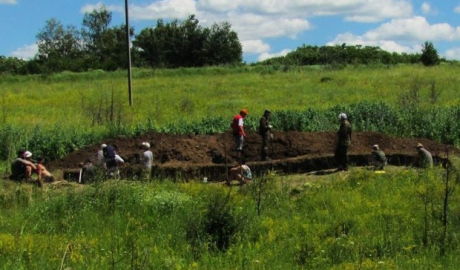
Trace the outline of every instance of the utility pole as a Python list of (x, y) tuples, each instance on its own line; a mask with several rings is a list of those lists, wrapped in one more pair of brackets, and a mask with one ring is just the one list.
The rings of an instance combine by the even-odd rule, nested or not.
[(128, 0), (125, 0), (125, 13), (126, 37), (127, 57), (128, 83), (129, 101), (129, 105), (132, 106), (133, 104), (132, 90), (132, 86), (131, 61), (130, 40), (130, 30), (129, 21), (128, 4)]

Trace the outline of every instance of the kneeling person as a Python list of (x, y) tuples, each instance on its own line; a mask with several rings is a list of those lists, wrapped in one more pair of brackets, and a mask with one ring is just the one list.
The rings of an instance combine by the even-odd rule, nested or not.
[(378, 145), (377, 144), (372, 146), (373, 150), (371, 154), (371, 162), (374, 167), (374, 170), (383, 170), (387, 163), (387, 159), (384, 152), (380, 149)]
[(248, 184), (252, 179), (252, 174), (251, 169), (245, 164), (244, 160), (241, 165), (230, 169), (230, 177), (228, 182), (227, 183), (229, 186), (231, 180), (237, 180), (241, 185), (246, 184)]

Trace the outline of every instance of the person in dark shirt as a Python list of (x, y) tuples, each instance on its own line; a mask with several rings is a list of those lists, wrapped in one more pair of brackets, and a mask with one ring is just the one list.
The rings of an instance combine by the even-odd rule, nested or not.
[(272, 127), (270, 124), (269, 120), (270, 120), (271, 113), (269, 110), (265, 110), (265, 111), (262, 117), (259, 122), (259, 134), (261, 137), (262, 142), (261, 151), (261, 159), (265, 161), (266, 160), (271, 160), (268, 156), (268, 146), (269, 142), (272, 137), (271, 131)]
[(339, 165), (338, 170), (344, 170), (344, 171), (348, 170), (348, 150), (351, 144), (351, 140), (352, 130), (351, 126), (347, 119), (347, 115), (344, 113), (340, 113), (338, 117), (341, 123), (339, 130), (337, 132), (338, 139), (337, 141), (337, 145), (335, 153), (335, 157), (338, 164)]

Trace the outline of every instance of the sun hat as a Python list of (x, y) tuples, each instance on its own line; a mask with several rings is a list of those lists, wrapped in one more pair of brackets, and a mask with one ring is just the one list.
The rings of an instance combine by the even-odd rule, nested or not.
[(150, 148), (150, 144), (147, 142), (143, 142), (142, 145), (147, 148)]
[(30, 158), (32, 155), (33, 154), (29, 151), (27, 151), (24, 153), (24, 157), (26, 158)]
[(423, 148), (424, 147), (423, 144), (419, 143), (418, 143), (416, 147), (417, 148)]
[(106, 144), (102, 144), (101, 147), (102, 150), (104, 148), (108, 146)]
[(376, 144), (372, 146), (373, 148), (377, 150), (378, 148), (379, 150), (379, 145)]
[(338, 116), (339, 119), (347, 119), (347, 115), (344, 113), (340, 113)]

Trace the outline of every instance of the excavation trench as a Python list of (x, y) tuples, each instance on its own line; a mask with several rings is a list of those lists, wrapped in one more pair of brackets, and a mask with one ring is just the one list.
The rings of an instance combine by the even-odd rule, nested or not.
[[(160, 133), (147, 133), (134, 137), (118, 137), (87, 146), (47, 165), (49, 169), (63, 172), (63, 179), (77, 179), (79, 172), (79, 164), (89, 159), (94, 162), (101, 143), (115, 145), (120, 149), (116, 152), (125, 160), (125, 164), (120, 167), (122, 177), (127, 179), (134, 178), (139, 172), (139, 161), (142, 151), (139, 147), (142, 142), (149, 142), (154, 156), (154, 176), (159, 178), (201, 179), (206, 176), (210, 181), (226, 180), (229, 168), (237, 165), (240, 161), (238, 152), (234, 150), (234, 140), (231, 132), (221, 134), (209, 135), (179, 135)], [(321, 132), (311, 133), (290, 131), (286, 132), (274, 132), (274, 138), (269, 146), (269, 155), (273, 161), (260, 162), (261, 138), (255, 131), (249, 131), (242, 154), (243, 158), (252, 170), (255, 177), (271, 170), (286, 174), (303, 173), (337, 168), (333, 155), (336, 145), (337, 136), (335, 132)], [(372, 150), (372, 145), (378, 144), (388, 157), (390, 165), (409, 166), (413, 164), (416, 153), (415, 145), (421, 143), (429, 150), (438, 162), (450, 155), (460, 155), (460, 149), (422, 138), (407, 138), (395, 137), (380, 133), (370, 132), (354, 132), (352, 136), (352, 143), (349, 152), (350, 164), (357, 166), (369, 166), (369, 157)]]
[[(312, 157), (307, 155), (289, 159), (253, 162), (247, 162), (247, 165), (251, 168), (252, 172), (255, 177), (260, 176), (270, 171), (274, 171), (283, 174), (297, 174), (322, 171), (338, 168), (334, 156)], [(184, 166), (164, 165), (154, 166), (152, 176), (156, 179), (168, 179), (185, 181), (192, 180), (197, 180), (207, 178), (207, 181), (226, 181), (230, 166), (223, 164), (202, 164), (204, 165)], [(394, 154), (388, 156), (388, 164), (396, 166), (413, 166), (417, 157), (412, 155)], [(359, 167), (370, 166), (369, 155), (350, 155), (349, 159), (351, 166), (357, 166)], [(139, 179), (139, 173), (138, 166), (133, 167), (120, 167), (120, 174), (122, 179)], [(78, 181), (80, 170), (76, 169), (64, 170), (64, 179), (74, 181)], [(434, 158), (435, 164), (445, 164), (449, 160), (436, 156)]]

